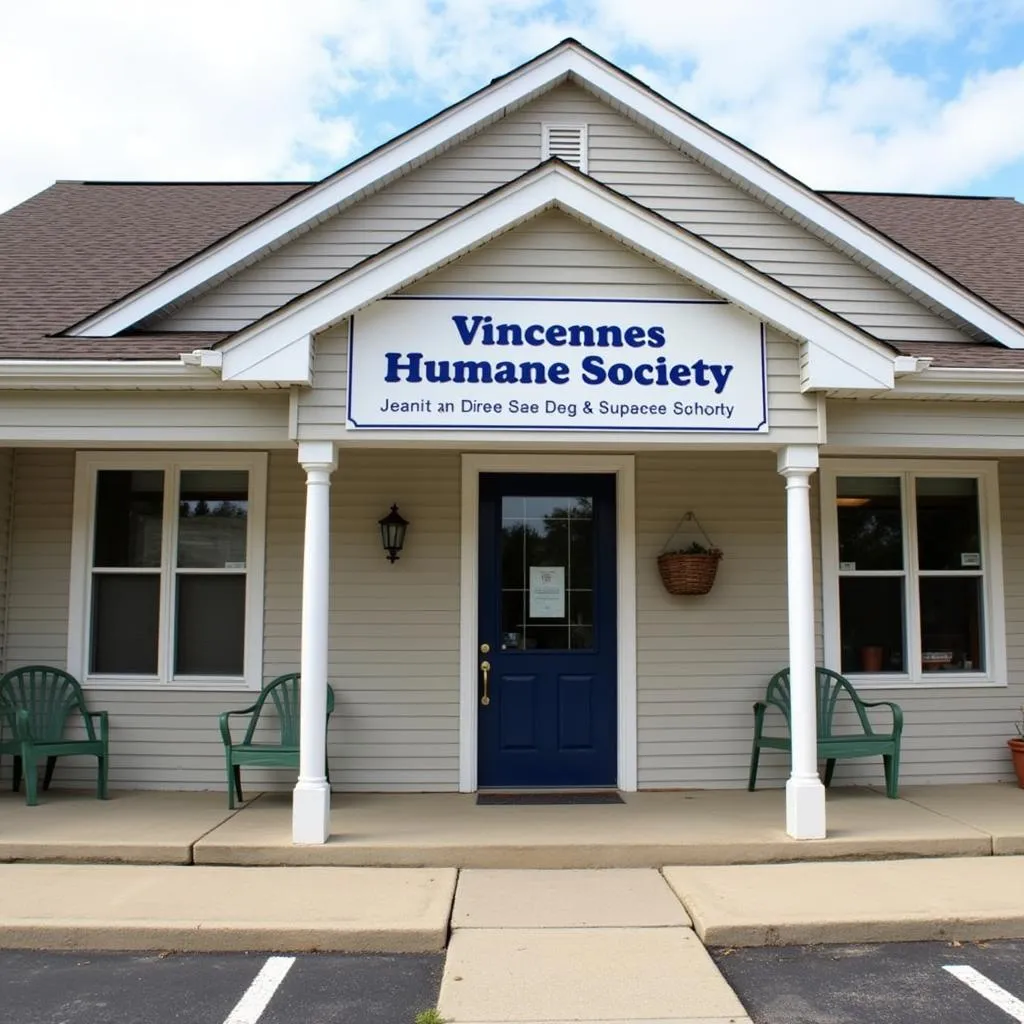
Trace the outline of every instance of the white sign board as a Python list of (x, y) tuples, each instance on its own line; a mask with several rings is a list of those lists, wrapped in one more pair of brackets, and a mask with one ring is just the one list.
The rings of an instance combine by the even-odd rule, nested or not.
[(529, 566), (529, 618), (554, 618), (561, 619), (565, 617), (565, 567), (547, 567)]
[(515, 299), (478, 297), (409, 297), (382, 299), (354, 316), (351, 322), (348, 391), (348, 425), (352, 428), (373, 428), (756, 432), (768, 430), (764, 327), (755, 317), (723, 301)]

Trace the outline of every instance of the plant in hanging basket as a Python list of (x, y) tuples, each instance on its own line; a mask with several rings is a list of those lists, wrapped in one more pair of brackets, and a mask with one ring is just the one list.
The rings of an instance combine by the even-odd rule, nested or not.
[(695, 542), (679, 550), (665, 552), (658, 556), (657, 563), (662, 582), (668, 592), (674, 595), (706, 595), (712, 588), (723, 552), (718, 548)]

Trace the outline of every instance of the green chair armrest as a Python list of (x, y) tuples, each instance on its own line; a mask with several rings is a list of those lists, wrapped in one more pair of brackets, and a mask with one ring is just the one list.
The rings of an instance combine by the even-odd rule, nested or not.
[(861, 701), (862, 707), (869, 708), (885, 706), (889, 708), (893, 717), (893, 736), (900, 736), (903, 728), (903, 714), (901, 706), (891, 701), (885, 701), (867, 702)]
[(32, 741), (31, 719), (28, 710), (24, 708), (18, 708), (15, 713), (14, 724), (15, 739)]
[(753, 710), (755, 717), (755, 728), (754, 732), (755, 740), (759, 740), (762, 734), (765, 714), (768, 706), (766, 702), (762, 701), (758, 701), (753, 704)]
[(230, 747), (232, 744), (229, 721), (230, 717), (234, 716), (251, 715), (260, 707), (260, 703), (258, 702), (246, 708), (227, 711), (219, 714), (219, 726), (222, 739), (225, 747)]
[(108, 742), (109, 730), (109, 716), (107, 711), (91, 711), (87, 713), (90, 718), (99, 719), (99, 740), (105, 744)]

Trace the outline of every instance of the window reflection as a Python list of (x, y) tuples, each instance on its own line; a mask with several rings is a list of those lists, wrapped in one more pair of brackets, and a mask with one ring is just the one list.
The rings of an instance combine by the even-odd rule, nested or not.
[(589, 496), (544, 497), (509, 496), (502, 498), (501, 549), (501, 629), (503, 650), (544, 650), (549, 651), (591, 649), (594, 644), (593, 611), (593, 499)]

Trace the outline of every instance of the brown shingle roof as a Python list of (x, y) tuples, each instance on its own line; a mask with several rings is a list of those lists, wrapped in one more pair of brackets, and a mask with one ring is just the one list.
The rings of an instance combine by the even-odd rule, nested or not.
[(239, 184), (155, 184), (58, 182), (0, 217), (0, 358), (162, 358), (212, 343), (201, 336), (134, 338), (128, 348), (123, 340), (46, 338), (142, 285), (306, 187), (295, 183)]
[[(116, 339), (47, 338), (143, 285), (304, 189), (302, 183), (138, 183), (60, 182), (0, 217), (0, 358), (99, 358), (132, 359), (174, 358), (181, 352), (212, 345), (226, 337), (222, 334), (128, 334)], [(1024, 206), (1010, 199), (834, 192), (825, 195), (1010, 315), (1024, 322)], [(995, 346), (906, 342), (893, 346), (908, 354), (931, 356), (935, 365), (1024, 367), (1024, 352)]]
[(961, 197), (923, 195), (825, 192), (826, 196), (927, 261), (1005, 313), (1024, 323), (1024, 205), (1011, 198)]

